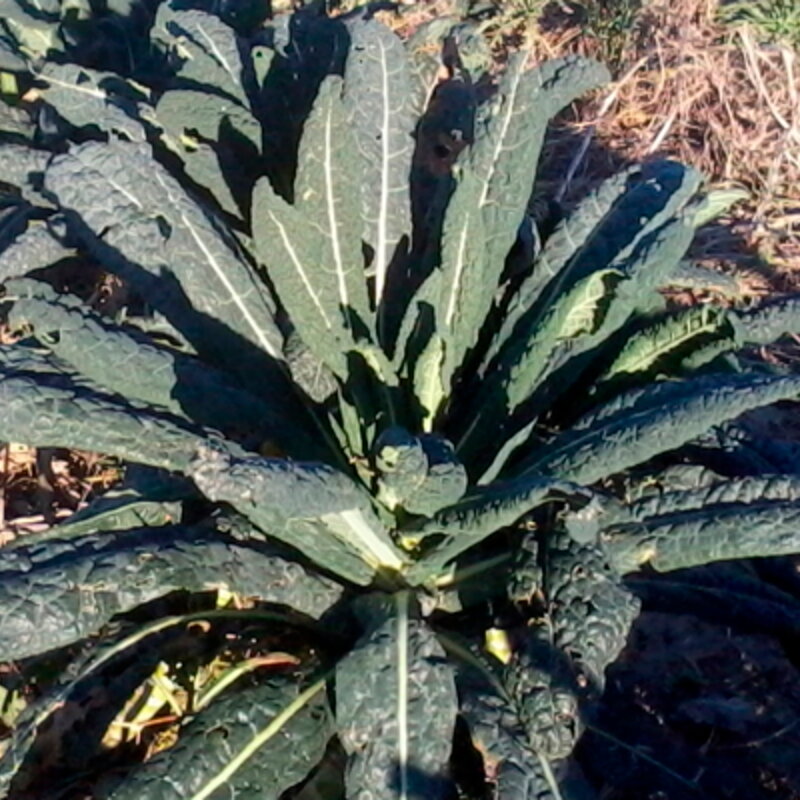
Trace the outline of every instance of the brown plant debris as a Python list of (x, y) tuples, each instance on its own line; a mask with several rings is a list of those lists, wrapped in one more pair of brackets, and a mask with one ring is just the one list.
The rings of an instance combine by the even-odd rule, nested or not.
[[(766, 41), (749, 25), (726, 26), (719, 18), (719, 0), (658, 0), (643, 4), (625, 41), (615, 82), (608, 91), (583, 107), (566, 128), (573, 157), (575, 134), (591, 129), (593, 142), (568, 188), (561, 190), (567, 199), (583, 195), (586, 187), (621, 164), (666, 156), (697, 167), (716, 185), (745, 187), (751, 199), (739, 204), (727, 220), (702, 232), (695, 245), (695, 255), (708, 262), (743, 268), (753, 294), (797, 289), (800, 278), (800, 113), (800, 65), (797, 54), (788, 45)], [(540, 31), (534, 45), (541, 58), (562, 54), (566, 50), (604, 59), (604, 42), (591, 36), (567, 36), (576, 23), (565, 15)], [(558, 151), (558, 136), (549, 145)]]
[(86, 452), (61, 449), (33, 448), (25, 445), (0, 443), (0, 546), (25, 533), (40, 531), (71, 516), (74, 512), (86, 506), (92, 497), (111, 487), (120, 478), (120, 470), (112, 459)]

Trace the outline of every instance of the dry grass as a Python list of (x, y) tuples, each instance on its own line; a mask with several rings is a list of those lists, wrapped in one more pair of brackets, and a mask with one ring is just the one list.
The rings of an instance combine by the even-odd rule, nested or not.
[[(714, 226), (697, 238), (696, 256), (750, 271), (752, 292), (795, 290), (800, 284), (800, 130), (800, 66), (797, 54), (787, 45), (761, 42), (750, 26), (727, 27), (718, 21), (718, 0), (664, 0), (647, 4), (638, 16), (622, 54), (618, 77), (607, 93), (581, 108), (569, 129), (591, 131), (593, 156), (574, 166), (572, 180), (559, 191), (568, 198), (583, 193), (585, 186), (623, 163), (668, 156), (699, 168), (714, 184), (743, 186), (752, 194), (722, 226)], [(540, 30), (532, 43), (539, 59), (576, 51), (592, 56), (602, 55), (602, 43), (579, 32), (565, 16)]]

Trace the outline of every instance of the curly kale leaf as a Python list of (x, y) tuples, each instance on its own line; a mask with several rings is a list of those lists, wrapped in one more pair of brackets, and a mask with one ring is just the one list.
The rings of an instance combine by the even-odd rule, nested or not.
[(201, 490), (213, 501), (228, 502), (267, 534), (297, 549), (320, 566), (359, 584), (369, 584), (378, 568), (398, 570), (404, 566), (404, 558), (373, 511), (368, 495), (348, 476), (327, 465), (257, 457), (236, 458), (217, 446), (201, 447), (189, 473)]
[(334, 731), (332, 717), (325, 698), (325, 681), (318, 681), (305, 688), (290, 678), (273, 678), (266, 683), (221, 697), (182, 726), (177, 743), (131, 773), (114, 791), (100, 796), (105, 800), (182, 800), (189, 797), (231, 797), (255, 800), (278, 800), (286, 790), (302, 781), (320, 760)]
[(304, 568), (268, 550), (243, 546), (213, 530), (178, 526), (167, 526), (49, 541), (28, 547), (22, 546), (6, 551), (0, 561), (0, 604), (4, 610), (0, 624), (0, 636), (5, 643), (3, 657), (10, 661), (73, 643), (98, 630), (115, 615), (176, 590), (199, 591), (222, 588), (289, 607), (317, 618), (340, 598), (341, 588), (332, 581), (308, 573)]
[(347, 797), (362, 800), (408, 800), (419, 797), (434, 800), (447, 796), (446, 772), (451, 749), (457, 710), (457, 700), (453, 673), (433, 632), (414, 612), (410, 595), (403, 592), (388, 598), (367, 598), (361, 609), (367, 629), (350, 654), (341, 661), (336, 670), (337, 725), (342, 743), (349, 756), (346, 778)]

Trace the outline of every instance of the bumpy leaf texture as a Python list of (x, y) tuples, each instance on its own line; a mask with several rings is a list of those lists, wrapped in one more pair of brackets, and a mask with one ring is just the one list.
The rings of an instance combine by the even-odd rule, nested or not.
[(356, 800), (434, 800), (448, 794), (447, 770), (457, 711), (457, 701), (453, 671), (444, 658), (444, 651), (429, 627), (414, 611), (410, 594), (403, 592), (390, 597), (368, 598), (362, 609), (367, 630), (350, 654), (339, 663), (336, 671), (337, 725), (342, 743), (349, 756), (346, 778), (347, 797)]
[(763, 499), (744, 504), (720, 504), (687, 511), (678, 511), (648, 518), (631, 523), (612, 526), (603, 532), (604, 547), (612, 564), (622, 573), (634, 571), (646, 563), (659, 571), (668, 571), (723, 560), (792, 554), (800, 550), (800, 535), (798, 525), (800, 517), (800, 502)]
[(172, 53), (177, 66), (178, 83), (185, 82), (192, 86), (200, 85), (210, 93), (231, 98), (246, 108), (250, 104), (242, 84), (242, 66), (235, 32), (217, 16), (195, 9), (179, 10), (174, 3), (165, 2), (160, 4), (153, 28), (152, 39), (165, 45)]
[(554, 475), (583, 484), (592, 483), (605, 476), (620, 472), (664, 452), (675, 449), (711, 428), (754, 408), (797, 396), (800, 392), (800, 379), (792, 377), (765, 377), (757, 375), (717, 376), (661, 386), (657, 384), (622, 396), (588, 417), (586, 422), (556, 438), (553, 442), (535, 453), (526, 466), (533, 472)]
[(421, 559), (409, 572), (409, 579), (423, 582), (443, 570), (446, 565), (467, 549), (476, 545), (495, 532), (510, 525), (543, 504), (555, 500), (571, 500), (581, 504), (589, 501), (591, 493), (572, 483), (556, 479), (524, 476), (517, 479), (476, 488), (461, 501), (440, 511), (431, 518), (409, 528), (412, 533), (422, 537), (434, 534), (445, 534), (445, 539)]
[(155, 498), (147, 499), (134, 489), (111, 489), (72, 515), (65, 521), (44, 530), (27, 533), (22, 541), (15, 540), (6, 546), (11, 547), (37, 544), (54, 539), (66, 539), (90, 534), (117, 531), (125, 531), (137, 528), (166, 526), (181, 519), (181, 501), (191, 495), (191, 491), (177, 492), (171, 497), (168, 493), (161, 501)]
[(262, 685), (221, 697), (184, 726), (177, 744), (138, 768), (115, 790), (99, 795), (104, 800), (201, 800), (207, 798), (229, 798), (237, 800), (277, 800), (286, 790), (302, 781), (320, 760), (333, 733), (332, 719), (325, 699), (324, 680), (304, 688), (290, 678), (275, 678)]
[(625, 509), (623, 521), (633, 521), (685, 511), (699, 510), (712, 506), (734, 504), (749, 504), (762, 501), (782, 501), (795, 502), (800, 501), (800, 478), (793, 475), (781, 475), (751, 476), (736, 479), (724, 480), (718, 476), (711, 478), (706, 486), (701, 484), (702, 476), (697, 468), (692, 484), (697, 488), (652, 493), (638, 499)]
[(483, 655), (478, 655), (448, 637), (444, 641), (450, 655), (455, 656), (457, 667), (456, 679), (461, 713), (467, 723), (472, 740), (483, 758), (486, 772), (493, 777), (494, 800), (556, 800), (560, 797), (559, 784), (549, 760), (533, 750), (519, 716), (519, 709), (506, 690), (498, 674), (498, 669)]
[(189, 472), (201, 490), (212, 500), (228, 502), (269, 535), (281, 540), (300, 551), (319, 565), (358, 584), (368, 584), (379, 567), (398, 569), (403, 566), (403, 558), (372, 509), (368, 495), (348, 476), (324, 464), (254, 457), (236, 458), (223, 450), (209, 446), (201, 448)]
[(252, 548), (236, 543), (214, 530), (174, 526), (75, 537), (13, 548), (4, 554), (0, 576), (3, 613), (0, 623), (3, 660), (14, 660), (73, 643), (96, 631), (115, 615), (176, 590), (203, 591), (224, 587), (242, 594), (289, 607), (318, 618), (340, 598), (341, 590), (334, 582), (308, 573), (304, 568), (265, 548)]
[(358, 158), (356, 138), (343, 97), (343, 82), (336, 76), (329, 76), (322, 83), (310, 116), (306, 122), (298, 153), (298, 167), (295, 186), (295, 205), (310, 227), (319, 231), (324, 240), (317, 269), (320, 276), (332, 280), (335, 289), (331, 303), (351, 331), (351, 337), (358, 338), (358, 330), (353, 331), (353, 325), (372, 328), (361, 247), (361, 223), (358, 174), (354, 167)]
[(479, 330), (491, 306), (493, 295), (488, 289), (499, 285), (505, 259), (515, 240), (532, 189), (539, 153), (548, 121), (564, 106), (585, 92), (608, 81), (608, 72), (598, 64), (577, 57), (552, 61), (537, 69), (525, 70), (526, 53), (513, 57), (501, 82), (497, 101), (480, 121), (474, 145), (467, 150), (459, 168), (456, 186), (445, 217), (442, 239), (442, 292), (437, 305), (437, 328), (447, 336), (445, 382), (446, 386), (468, 350), (474, 345)]
[(603, 549), (596, 544), (579, 544), (564, 533), (557, 533), (548, 538), (546, 545), (545, 590), (552, 622), (553, 644), (570, 657), (573, 667), (596, 694), (605, 686), (605, 669), (617, 659), (625, 644), (629, 630), (639, 612), (640, 604), (621, 583), (620, 576), (609, 564)]
[(232, 377), (191, 356), (162, 345), (158, 345), (135, 329), (116, 325), (92, 311), (72, 295), (56, 293), (47, 283), (22, 279), (5, 284), (8, 296), (17, 298), (9, 313), (9, 324), (18, 330), (25, 325), (32, 326), (39, 340), (83, 376), (129, 399), (153, 405), (230, 434), (237, 431), (257, 444), (267, 438), (279, 441), (285, 448), (303, 436), (289, 421), (275, 413), (269, 404), (239, 387)]
[(413, 150), (412, 133), (416, 122), (411, 107), (411, 84), (410, 71), (404, 47), (400, 39), (386, 26), (376, 20), (357, 20), (349, 26), (351, 41), (345, 69), (345, 98), (362, 163), (356, 166), (362, 195), (362, 236), (373, 252), (371, 267), (375, 276), (374, 304), (377, 308), (383, 299), (387, 276), (395, 250), (403, 237), (411, 237), (410, 197), (408, 184)]
[[(257, 273), (245, 260), (236, 241), (219, 220), (214, 218), (187, 194), (174, 177), (152, 159), (147, 146), (118, 142), (90, 142), (72, 148), (69, 153), (56, 157), (47, 172), (46, 185), (57, 197), (62, 207), (75, 211), (97, 236), (102, 235), (102, 249), (107, 254), (110, 249), (117, 257), (116, 266), (125, 264), (123, 277), (142, 280), (141, 271), (157, 279), (173, 278), (196, 313), (203, 314), (257, 346), (274, 358), (280, 358), (282, 338), (273, 318), (274, 305)], [(214, 346), (207, 332), (200, 343), (213, 352)]]
[(0, 281), (4, 282), (12, 278), (17, 278), (35, 270), (50, 266), (63, 258), (73, 255), (74, 251), (63, 242), (57, 231), (57, 226), (54, 220), (47, 223), (33, 222), (3, 250), (0, 266)]
[(57, 111), (59, 115), (78, 128), (96, 126), (111, 134), (123, 134), (129, 141), (140, 142), (146, 141), (146, 132), (141, 120), (140, 102), (146, 99), (139, 90), (115, 74), (93, 70), (71, 64), (45, 63), (38, 76), (47, 82), (47, 88), (42, 91), (43, 99)]
[(42, 374), (18, 372), (2, 369), (0, 373), (0, 401), (4, 409), (2, 435), (6, 441), (25, 442), (36, 447), (65, 447), (95, 451), (128, 460), (176, 471), (186, 471), (203, 437), (189, 427), (164, 415), (143, 411), (116, 399), (68, 382), (43, 382)]

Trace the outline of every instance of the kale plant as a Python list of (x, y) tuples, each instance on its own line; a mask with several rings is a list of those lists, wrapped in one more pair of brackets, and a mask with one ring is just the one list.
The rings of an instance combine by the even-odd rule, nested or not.
[[(732, 451), (761, 446), (729, 424), (748, 411), (799, 395), (800, 378), (758, 367), (735, 353), (792, 331), (799, 314), (793, 298), (759, 308), (667, 308), (662, 288), (718, 280), (685, 260), (694, 232), (734, 198), (704, 189), (699, 174), (672, 161), (652, 161), (605, 180), (564, 217), (534, 220), (526, 214), (547, 124), (562, 108), (609, 79), (601, 65), (574, 57), (530, 67), (525, 53), (515, 54), (487, 93), (465, 66), (441, 60), (428, 41), (449, 33), (436, 27), (405, 43), (365, 9), (331, 19), (312, 7), (271, 21), (246, 38), (214, 14), (171, 1), (159, 6), (128, 70), (70, 62), (62, 18), (6, 0), (2, 67), (35, 92), (3, 110), (1, 272), (6, 320), (21, 339), (0, 349), (0, 436), (6, 441), (100, 452), (127, 464), (124, 483), (63, 523), (5, 546), (0, 557), (0, 656), (29, 677), (50, 670), (50, 680), (17, 719), (0, 764), (0, 788), (8, 798), (83, 793), (99, 798), (559, 798), (571, 791), (558, 784), (640, 606), (622, 578), (645, 567), (658, 570), (798, 551), (799, 480), (768, 465), (740, 475), (723, 470)], [(165, 686), (196, 660), (223, 664), (172, 720), (172, 738), (143, 763), (98, 774), (98, 758), (119, 715), (148, 681), (156, 710), (176, 700)], [(50, 281), (54, 264), (102, 265), (121, 280), (133, 298), (124, 312), (108, 317)], [(432, 130), (451, 143), (429, 152)]]

